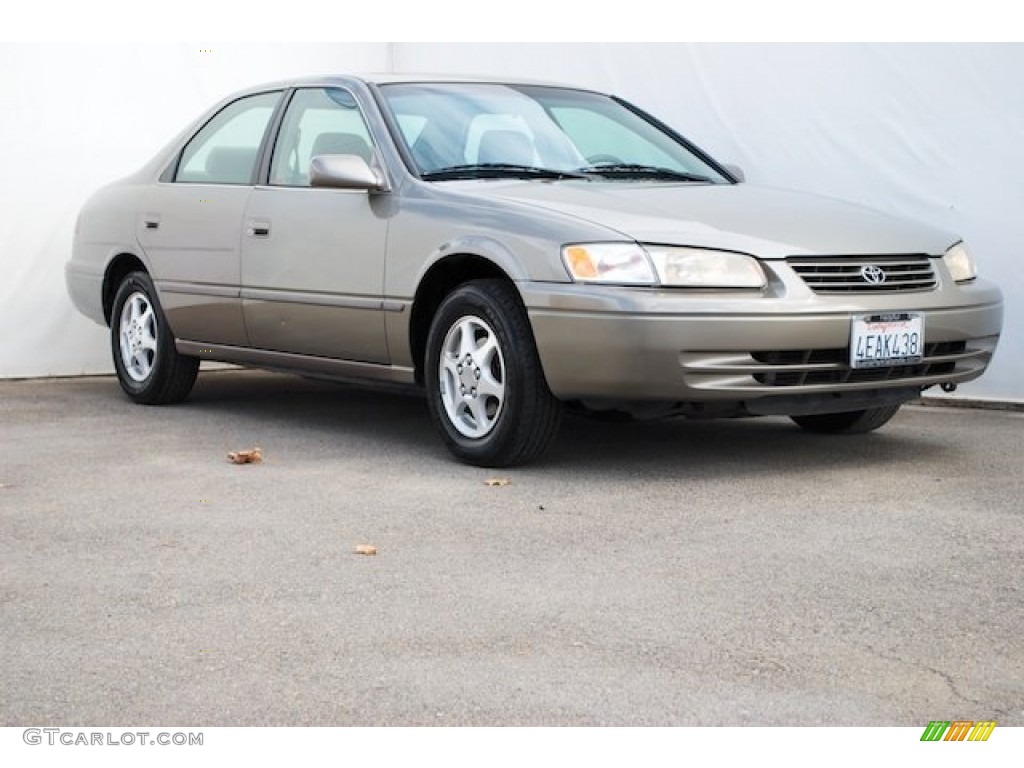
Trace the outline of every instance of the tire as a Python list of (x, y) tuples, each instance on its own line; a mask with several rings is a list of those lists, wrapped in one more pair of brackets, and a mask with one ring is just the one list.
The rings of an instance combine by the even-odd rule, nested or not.
[(583, 405), (578, 399), (574, 401), (567, 401), (564, 405), (564, 410), (567, 415), (578, 417), (592, 421), (604, 423), (614, 423), (621, 424), (632, 423), (638, 420), (633, 415), (623, 410), (616, 409), (598, 410)]
[(462, 461), (487, 468), (524, 464), (542, 453), (556, 435), (562, 415), (561, 403), (552, 395), (546, 383), (525, 309), (514, 286), (501, 279), (469, 281), (455, 289), (440, 305), (432, 321), (426, 345), (425, 378), (430, 415), (448, 449)]
[(891, 420), (896, 414), (900, 408), (899, 404), (876, 408), (832, 414), (826, 414), (790, 417), (796, 424), (806, 431), (822, 434), (863, 434), (876, 430)]
[(127, 275), (120, 285), (114, 299), (110, 323), (112, 356), (120, 385), (129, 398), (138, 403), (156, 405), (176, 403), (185, 399), (193, 387), (199, 367), (199, 358), (181, 355), (176, 351), (173, 337), (159, 303), (152, 280), (146, 272), (136, 271)]

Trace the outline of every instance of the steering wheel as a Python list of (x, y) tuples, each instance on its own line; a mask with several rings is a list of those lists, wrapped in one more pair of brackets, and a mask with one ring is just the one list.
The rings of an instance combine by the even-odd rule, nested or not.
[(607, 154), (594, 154), (596, 155), (587, 156), (587, 161), (595, 166), (603, 164), (614, 165), (622, 164), (623, 161), (619, 158), (613, 155)]

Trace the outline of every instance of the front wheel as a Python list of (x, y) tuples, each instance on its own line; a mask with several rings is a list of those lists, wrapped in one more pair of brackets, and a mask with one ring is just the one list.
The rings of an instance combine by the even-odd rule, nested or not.
[(541, 454), (557, 433), (562, 411), (560, 402), (552, 395), (546, 384), (526, 313), (513, 286), (503, 280), (472, 280), (458, 288), (443, 301), (434, 317), (427, 340), (425, 379), (431, 418), (450, 451), (463, 461), (480, 466), (496, 467), (523, 464)]
[(110, 323), (112, 352), (116, 372), (122, 389), (134, 402), (153, 405), (174, 403), (185, 399), (191, 390), (197, 375), (199, 364), (198, 358), (180, 355), (175, 348), (174, 339), (159, 304), (151, 278), (145, 272), (137, 271), (127, 275), (120, 285), (114, 299)]
[(900, 408), (899, 404), (849, 412), (801, 416), (791, 416), (792, 420), (803, 429), (810, 432), (825, 434), (861, 434), (873, 431), (881, 427), (894, 417)]

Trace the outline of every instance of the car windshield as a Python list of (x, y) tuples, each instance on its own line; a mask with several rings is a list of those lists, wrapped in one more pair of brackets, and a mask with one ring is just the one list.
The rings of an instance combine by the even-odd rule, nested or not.
[(597, 93), (554, 87), (464, 83), (385, 84), (380, 88), (398, 127), (399, 139), (406, 147), (421, 177), (427, 180), (501, 177), (633, 181), (639, 179), (666, 182), (729, 183), (723, 175), (684, 144), (615, 99)]

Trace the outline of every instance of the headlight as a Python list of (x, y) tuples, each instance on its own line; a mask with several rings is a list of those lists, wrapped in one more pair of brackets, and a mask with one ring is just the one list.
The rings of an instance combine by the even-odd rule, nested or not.
[(944, 255), (943, 259), (953, 278), (958, 283), (968, 282), (976, 278), (977, 273), (973, 258), (964, 243), (960, 242), (947, 250)]
[(767, 278), (756, 259), (742, 254), (726, 252), (673, 247), (647, 246), (646, 250), (650, 255), (662, 285), (671, 286), (713, 288), (764, 288)]
[(655, 275), (646, 253), (642, 247), (636, 244), (620, 243), (597, 243), (566, 246), (562, 248), (562, 256), (571, 276), (578, 282), (600, 282), (616, 284), (641, 285), (653, 285), (656, 281)]
[(614, 284), (706, 288), (763, 288), (766, 284), (766, 276), (755, 258), (742, 254), (680, 247), (632, 244), (628, 243), (570, 244), (562, 248), (562, 258), (571, 276), (578, 282), (600, 282)]

